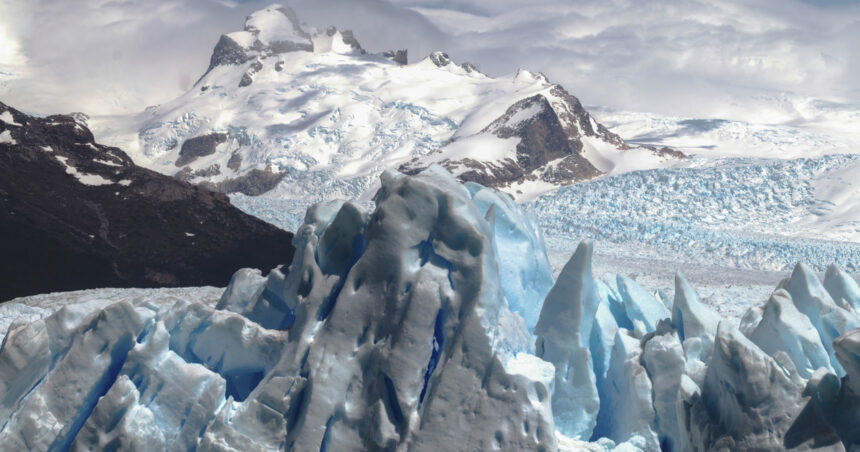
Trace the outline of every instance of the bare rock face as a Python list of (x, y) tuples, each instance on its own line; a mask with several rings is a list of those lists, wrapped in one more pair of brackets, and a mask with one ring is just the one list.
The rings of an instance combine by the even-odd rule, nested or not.
[[(210, 59), (210, 64), (204, 76), (217, 66), (234, 65), (240, 65), (259, 57), (264, 57), (296, 51), (313, 51), (313, 45), (310, 34), (302, 28), (300, 21), (293, 10), (287, 7), (274, 5), (248, 16), (243, 31), (222, 35), (215, 47)], [(260, 22), (267, 23), (278, 23), (281, 33), (270, 36), (260, 28)], [(284, 38), (284, 29), (292, 32), (289, 40)]]
[(448, 65), (452, 63), (451, 59), (445, 52), (438, 51), (432, 52), (429, 56), (430, 60), (438, 67), (443, 67)]
[[(138, 167), (121, 149), (96, 144), (92, 135), (79, 118), (61, 115), (39, 118), (31, 117), (0, 103), (0, 115), (13, 122), (0, 121), (0, 135), (10, 138), (0, 142), (0, 271), (4, 276), (0, 289), (0, 301), (31, 294), (102, 287), (137, 287), (226, 285), (235, 269), (245, 266), (267, 269), (292, 261), (291, 233), (277, 229), (232, 207), (225, 195)], [(188, 147), (188, 156), (204, 151), (219, 141), (218, 137), (210, 136)]]
[(177, 160), (175, 164), (180, 167), (185, 165), (193, 161), (199, 157), (210, 155), (214, 153), (217, 146), (227, 141), (227, 135), (223, 133), (213, 133), (192, 138), (185, 141), (182, 146)]
[[(488, 125), (481, 133), (504, 139), (518, 139), (515, 157), (492, 161), (479, 161), (471, 158), (442, 160), (438, 163), (457, 174), (459, 179), (497, 188), (505, 187), (517, 182), (537, 180), (559, 185), (563, 185), (591, 179), (602, 174), (583, 154), (585, 137), (593, 137), (623, 150), (632, 148), (624, 140), (593, 120), (578, 100), (558, 85), (554, 85), (546, 92), (537, 94), (514, 103), (503, 114)], [(427, 165), (419, 160), (401, 166), (400, 170), (408, 174), (417, 174)], [(450, 60), (444, 53), (436, 52), (429, 57), (438, 66), (450, 65)]]
[(385, 51), (383, 54), (384, 57), (388, 58), (397, 63), (401, 65), (405, 65), (408, 64), (408, 54), (406, 48), (401, 50), (395, 50)]

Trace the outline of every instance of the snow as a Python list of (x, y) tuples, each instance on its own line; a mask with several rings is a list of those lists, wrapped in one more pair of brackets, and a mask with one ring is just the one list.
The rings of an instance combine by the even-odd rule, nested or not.
[(273, 5), (253, 13), (248, 16), (245, 22), (246, 31), (258, 31), (257, 37), (262, 43), (267, 44), (278, 42), (305, 42), (310, 43), (309, 39), (305, 33), (297, 25), (292, 23), (286, 14), (279, 9), (279, 5)]
[(99, 175), (81, 172), (76, 168), (68, 163), (68, 157), (56, 155), (58, 156), (55, 156), (60, 163), (64, 165), (66, 174), (72, 175), (81, 183), (85, 185), (96, 186), (115, 184), (114, 182)]
[(15, 145), (17, 144), (16, 139), (12, 138), (11, 133), (9, 130), (4, 130), (6, 131), (0, 132), (0, 144), (4, 144)]
[(122, 165), (118, 163), (112, 161), (106, 160), (97, 159), (93, 159), (94, 162), (104, 165), (108, 166), (121, 167)]
[(641, 143), (653, 145), (657, 147), (668, 146), (703, 159), (738, 158), (758, 158), (793, 159), (851, 152), (855, 152), (859, 143), (857, 134), (829, 128), (806, 127), (802, 128), (788, 124), (780, 125), (763, 123), (759, 124), (725, 119), (672, 117), (640, 112), (615, 111), (597, 107), (589, 107), (597, 120), (632, 143)]
[(0, 113), (0, 121), (1, 121), (9, 125), (20, 127), (22, 127), (22, 125), (16, 122), (10, 111), (7, 110)]

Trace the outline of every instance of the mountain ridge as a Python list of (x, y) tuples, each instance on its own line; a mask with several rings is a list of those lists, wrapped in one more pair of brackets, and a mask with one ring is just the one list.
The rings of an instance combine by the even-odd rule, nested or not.
[[(372, 54), (365, 51), (351, 32), (302, 25), (292, 9), (274, 4), (247, 17), (243, 30), (222, 35), (213, 51), (207, 71), (189, 93), (138, 115), (100, 120), (94, 126), (102, 139), (130, 150), (136, 162), (167, 175), (179, 173), (184, 180), (207, 184), (223, 191), (275, 197), (323, 201), (336, 197), (369, 199), (376, 188), (377, 176), (386, 168), (413, 173), (439, 162), (462, 180), (476, 181), (501, 189), (518, 198), (529, 198), (554, 188), (612, 172), (617, 161), (625, 161), (624, 168), (671, 165), (684, 155), (645, 146), (632, 146), (595, 121), (576, 98), (541, 74), (522, 70), (510, 78), (490, 78), (471, 63), (456, 64), (445, 52), (435, 52), (410, 65), (405, 50)], [(544, 98), (543, 113), (522, 130), (489, 130), (491, 125), (517, 113), (521, 102), (537, 94)], [(226, 139), (189, 160), (179, 155), (188, 141), (218, 134)]]
[(139, 167), (120, 149), (97, 144), (80, 116), (55, 115), (44, 118), (31, 117), (0, 102), (0, 231), (0, 267), (5, 281), (0, 290), (0, 300), (38, 293), (99, 287), (139, 287), (225, 285), (236, 267), (247, 265), (266, 269), (290, 262), (292, 255), (291, 234), (234, 209), (225, 195)]

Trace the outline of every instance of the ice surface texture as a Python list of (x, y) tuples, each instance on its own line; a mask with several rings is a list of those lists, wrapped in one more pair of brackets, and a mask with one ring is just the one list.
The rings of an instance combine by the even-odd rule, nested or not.
[(139, 296), (94, 298), (56, 309), (56, 302), (2, 308), (1, 315), (25, 315), (10, 323), (0, 353), (0, 445), (16, 450), (635, 450), (851, 449), (860, 445), (857, 423), (860, 418), (860, 320), (855, 310), (857, 285), (837, 267), (830, 268), (823, 283), (802, 263), (763, 306), (750, 309), (738, 328), (709, 310), (683, 276), (677, 275), (673, 301), (655, 296), (624, 275), (596, 278), (591, 269), (592, 243), (582, 242), (553, 285), (540, 235), (531, 218), (498, 192), (472, 184), (461, 185), (439, 166), (415, 176), (385, 173), (371, 213), (350, 202), (321, 203), (308, 210), (293, 242), (298, 252), (289, 268), (275, 268), (265, 277), (255, 269), (239, 269), (218, 302), (178, 292), (176, 297)]
[[(632, 172), (564, 187), (531, 203), (529, 207), (537, 216), (551, 248), (572, 250), (576, 243), (584, 238), (625, 244), (628, 249), (653, 249), (663, 259), (733, 267), (788, 271), (797, 262), (806, 262), (818, 271), (823, 271), (832, 262), (849, 271), (857, 271), (860, 260), (860, 244), (836, 240), (854, 240), (859, 223), (845, 222), (839, 231), (831, 227), (828, 219), (840, 213), (837, 205), (821, 200), (820, 188), (828, 183), (833, 171), (857, 165), (858, 155), (833, 155), (814, 158), (779, 161), (728, 159), (713, 167), (659, 169)], [(851, 176), (839, 179), (855, 180)]]
[(553, 366), (525, 353), (533, 345), (524, 321), (508, 309), (495, 252), (515, 242), (510, 236), (494, 245), (493, 230), (513, 224), (489, 212), (501, 199), (494, 194), (467, 190), (441, 169), (434, 168), (419, 176), (384, 175), (375, 211), (369, 214), (349, 203), (321, 205), (309, 211), (295, 238), (297, 254), (290, 269), (275, 269), (265, 278), (251, 269), (238, 271), (215, 309), (211, 305), (181, 301), (161, 307), (127, 300), (79, 317), (64, 307), (49, 317), (27, 324), (13, 323), (0, 352), (3, 396), (0, 415), (0, 443), (18, 449), (86, 449), (135, 448), (178, 450), (340, 450), (397, 449), (434, 450), (554, 450), (556, 446), (550, 403)]

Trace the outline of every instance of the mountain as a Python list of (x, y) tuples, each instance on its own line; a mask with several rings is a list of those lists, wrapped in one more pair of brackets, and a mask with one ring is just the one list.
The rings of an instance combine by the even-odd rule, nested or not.
[(137, 163), (154, 170), (223, 191), (320, 202), (334, 198), (369, 199), (384, 168), (415, 173), (433, 163), (439, 163), (464, 180), (502, 189), (522, 200), (564, 185), (619, 171), (675, 164), (684, 155), (672, 150), (630, 145), (593, 119), (574, 96), (542, 75), (522, 70), (512, 77), (496, 78), (486, 76), (472, 63), (455, 64), (447, 54), (438, 51), (410, 65), (405, 50), (373, 54), (365, 51), (350, 31), (319, 29), (302, 24), (290, 8), (274, 5), (247, 16), (243, 30), (223, 35), (215, 46), (208, 69), (191, 90), (180, 97), (134, 116), (94, 118), (90, 123), (99, 139), (128, 150)]
[[(296, 238), (297, 254), (287, 270), (273, 269), (266, 278), (257, 270), (239, 269), (217, 303), (205, 289), (179, 298), (135, 293), (106, 303), (100, 290), (62, 308), (48, 306), (33, 319), (11, 323), (0, 350), (0, 443), (13, 450), (161, 450), (238, 451), (293, 450), (544, 450), (548, 451), (855, 450), (859, 445), (860, 287), (848, 274), (832, 266), (821, 280), (809, 267), (800, 263), (764, 303), (754, 303), (739, 322), (714, 312), (680, 274), (675, 277), (673, 297), (649, 292), (632, 279), (619, 275), (599, 277), (592, 270), (593, 243), (581, 242), (554, 282), (547, 266), (545, 250), (528, 216), (503, 193), (471, 183), (461, 184), (438, 165), (415, 176), (384, 172), (373, 212), (347, 202), (321, 204), (310, 210)], [(40, 307), (17, 303), (0, 306), (0, 324), (16, 313)], [(550, 278), (537, 292), (528, 283)]]
[(128, 155), (119, 149), (96, 144), (81, 115), (57, 115), (41, 118), (30, 116), (0, 103), (0, 257), (0, 271), (4, 276), (0, 291), (0, 300), (37, 293), (100, 287), (133, 287), (226, 285), (236, 268), (248, 266), (266, 269), (290, 262), (294, 250), (291, 245), (292, 235), (237, 210), (224, 195), (136, 166)]

